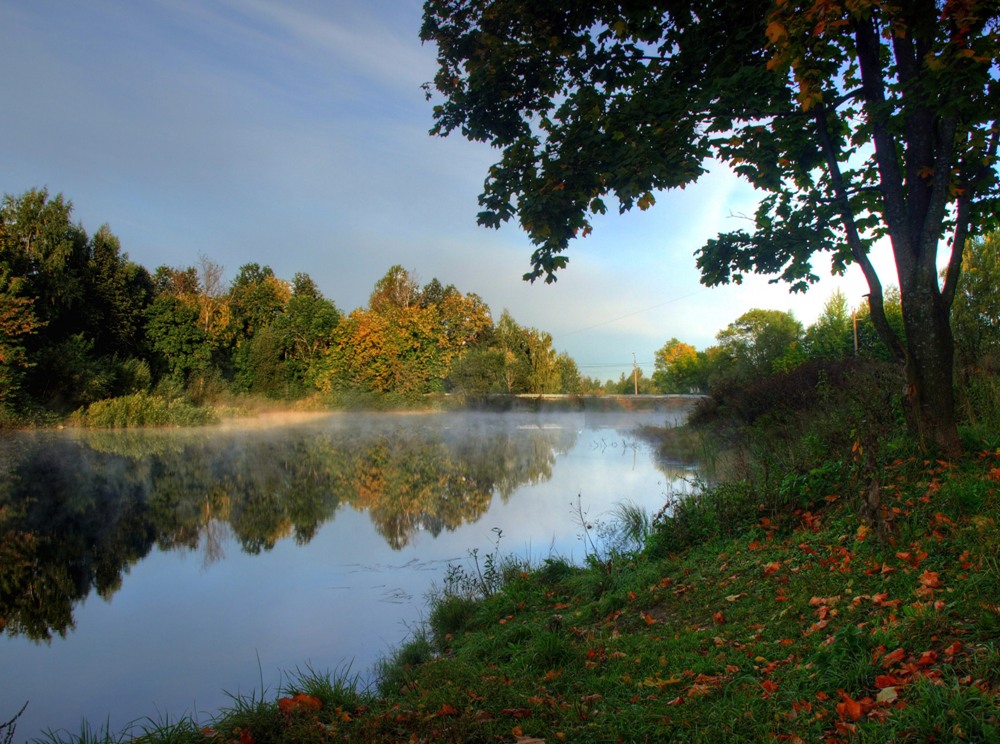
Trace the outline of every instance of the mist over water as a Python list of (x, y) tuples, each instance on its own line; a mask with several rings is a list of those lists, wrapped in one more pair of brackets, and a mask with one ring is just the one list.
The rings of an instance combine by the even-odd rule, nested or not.
[(275, 692), (285, 671), (350, 669), (364, 677), (426, 614), (428, 593), (439, 586), (450, 563), (467, 563), (470, 550), (499, 550), (540, 560), (554, 554), (578, 561), (585, 557), (575, 510), (582, 507), (589, 520), (599, 520), (618, 503), (630, 501), (653, 513), (693, 474), (694, 464), (665, 465), (634, 429), (677, 423), (687, 410), (673, 407), (643, 411), (372, 414), (345, 414), (192, 430), (9, 433), (0, 439), (0, 613), (0, 721), (9, 719), (27, 699), (30, 703), (16, 730), (20, 742), (47, 729), (79, 730), (81, 719), (117, 731), (136, 720), (192, 715), (204, 722), (235, 693)]

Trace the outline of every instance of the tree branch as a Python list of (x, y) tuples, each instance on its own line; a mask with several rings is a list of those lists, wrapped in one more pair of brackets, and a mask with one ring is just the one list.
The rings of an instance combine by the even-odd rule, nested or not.
[(814, 107), (814, 119), (818, 135), (826, 160), (835, 195), (835, 200), (842, 218), (849, 248), (854, 259), (861, 269), (870, 288), (869, 303), (871, 318), (879, 335), (887, 345), (897, 362), (904, 363), (906, 354), (903, 344), (888, 322), (884, 311), (883, 288), (877, 273), (868, 256), (860, 236), (849, 201), (847, 190), (839, 165), (838, 152), (830, 135), (825, 106), (822, 103)]
[(946, 269), (942, 297), (948, 308), (952, 306), (961, 272), (964, 251), (964, 246), (968, 236), (972, 197), (975, 190), (975, 183), (987, 172), (995, 160), (1000, 144), (1000, 128), (995, 119), (992, 126), (992, 135), (979, 165), (973, 174), (961, 183), (962, 193), (959, 198), (950, 258)]
[(865, 109), (872, 124), (873, 137), (885, 208), (885, 218), (893, 238), (894, 255), (898, 269), (912, 270), (913, 250), (907, 217), (905, 187), (893, 137), (889, 129), (889, 119), (886, 108), (883, 73), (879, 58), (880, 46), (874, 19), (870, 17), (859, 21), (855, 27), (855, 40), (862, 82)]

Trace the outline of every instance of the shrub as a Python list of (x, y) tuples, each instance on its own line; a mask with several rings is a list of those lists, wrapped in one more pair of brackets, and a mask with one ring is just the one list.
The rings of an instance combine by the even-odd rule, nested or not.
[(103, 428), (120, 428), (146, 426), (195, 426), (209, 423), (212, 419), (211, 413), (205, 409), (199, 408), (182, 399), (169, 399), (143, 392), (139, 392), (129, 395), (98, 401), (74, 414), (74, 421), (83, 426)]
[(738, 534), (747, 527), (760, 519), (760, 505), (750, 485), (745, 482), (716, 484), (675, 501), (654, 518), (645, 547), (646, 554), (651, 557), (658, 558), (707, 542)]

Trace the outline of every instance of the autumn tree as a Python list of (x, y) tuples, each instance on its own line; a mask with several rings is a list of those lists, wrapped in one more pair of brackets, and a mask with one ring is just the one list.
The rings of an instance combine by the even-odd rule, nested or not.
[(369, 310), (376, 312), (382, 312), (391, 307), (404, 309), (414, 304), (418, 304), (420, 299), (420, 291), (419, 282), (416, 276), (399, 265), (394, 265), (377, 281), (369, 298)]
[(277, 278), (270, 266), (261, 266), (256, 263), (249, 263), (241, 266), (229, 289), (228, 298), (233, 323), (239, 338), (250, 338), (259, 330), (271, 324), (284, 309), (291, 295), (291, 290), (288, 283)]
[(447, 388), (480, 392), (492, 386), (493, 371), (484, 371), (481, 362), (491, 355), (482, 355), (482, 347), (494, 337), (491, 312), (487, 304), (474, 293), (464, 294), (453, 285), (443, 285), (436, 277), (421, 289), (416, 275), (395, 264), (377, 281), (370, 296), (368, 308), (356, 310), (343, 320), (334, 331), (332, 344), (323, 364), (324, 370), (317, 380), (321, 389), (355, 388), (378, 393), (393, 393), (409, 397), (420, 394), (441, 391)]
[(443, 338), (434, 310), (413, 305), (404, 308), (389, 307), (383, 312), (360, 309), (353, 311), (334, 328), (332, 343), (323, 363), (324, 370), (317, 376), (317, 385), (325, 392), (347, 389), (384, 394), (390, 393), (409, 398), (440, 389), (448, 369), (441, 352)]
[[(435, 308), (448, 346), (452, 353), (449, 357), (460, 353), (465, 349), (480, 345), (488, 339), (493, 326), (490, 308), (479, 296), (473, 293), (462, 294), (454, 285), (449, 285), (430, 295), (426, 286), (421, 297), (421, 306)], [(434, 282), (440, 288), (440, 284), (435, 278)]]
[[(818, 278), (812, 262), (826, 256), (837, 274), (857, 263), (868, 282), (871, 320), (906, 374), (911, 425), (923, 444), (954, 454), (960, 449), (952, 387), (953, 339), (949, 320), (966, 239), (983, 233), (996, 218), (998, 198), (1000, 7), (995, 0), (743, 0), (548, 3), (528, 0), (425, 0), (421, 38), (437, 45), (439, 70), (427, 92), (441, 97), (434, 109), (434, 135), (458, 131), (469, 139), (493, 144), (503, 155), (490, 169), (481, 198), (480, 224), (493, 227), (517, 217), (535, 245), (529, 277), (550, 279), (566, 265), (569, 240), (590, 233), (592, 215), (606, 213), (609, 201), (621, 211), (652, 206), (658, 191), (696, 182), (714, 160), (723, 162), (762, 192), (753, 232), (738, 230), (711, 239), (697, 254), (704, 284), (739, 283), (746, 273), (774, 275), (801, 291)], [(905, 344), (884, 317), (882, 283), (869, 258), (870, 247), (883, 238), (891, 245), (904, 309)], [(938, 281), (938, 253), (948, 254), (944, 282)]]
[(579, 394), (583, 392), (584, 388), (584, 383), (575, 360), (566, 352), (561, 352), (557, 354), (555, 362), (558, 370), (559, 380), (559, 388), (558, 392), (565, 394)]
[(697, 350), (691, 345), (672, 338), (656, 352), (654, 364), (655, 370), (652, 376), (652, 382), (659, 391), (665, 393), (688, 393), (704, 387), (703, 368)]

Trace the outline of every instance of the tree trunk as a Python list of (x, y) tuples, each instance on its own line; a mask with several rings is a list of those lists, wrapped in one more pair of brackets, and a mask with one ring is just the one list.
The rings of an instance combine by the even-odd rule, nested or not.
[(962, 449), (957, 427), (954, 388), (954, 343), (950, 324), (949, 309), (937, 286), (936, 275), (932, 282), (901, 281), (901, 294), (907, 342), (905, 369), (907, 386), (904, 404), (910, 429), (917, 435), (922, 449), (936, 452), (945, 457), (957, 457)]

